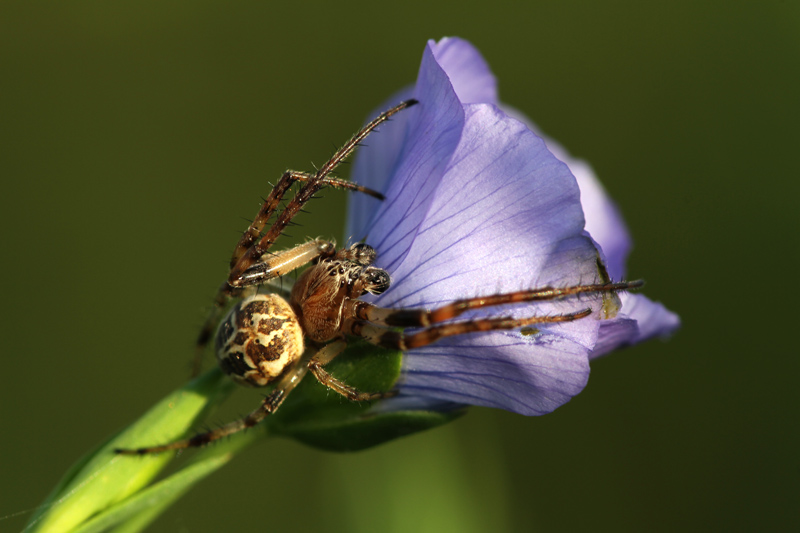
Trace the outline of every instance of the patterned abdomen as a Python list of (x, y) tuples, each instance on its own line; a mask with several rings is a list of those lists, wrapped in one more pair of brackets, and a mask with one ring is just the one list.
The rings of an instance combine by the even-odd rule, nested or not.
[(286, 368), (289, 364), (299, 359), (304, 351), (303, 334), (295, 313), (285, 300), (274, 294), (261, 294), (244, 299), (232, 308), (220, 325), (216, 338), (216, 352), (221, 368), (235, 380), (240, 383), (255, 386), (264, 386), (274, 381)]

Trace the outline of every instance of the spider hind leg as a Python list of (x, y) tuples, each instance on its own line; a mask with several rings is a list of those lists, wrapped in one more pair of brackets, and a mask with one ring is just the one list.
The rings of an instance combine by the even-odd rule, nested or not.
[(274, 389), (264, 398), (260, 406), (242, 419), (226, 424), (216, 429), (197, 434), (189, 438), (161, 445), (128, 449), (115, 449), (115, 454), (126, 455), (145, 455), (202, 446), (252, 427), (258, 424), (278, 409), (288, 395), (304, 377), (308, 370), (308, 362), (305, 358), (297, 361), (285, 372)]
[(329, 389), (343, 396), (352, 401), (360, 402), (365, 401), (369, 401), (391, 397), (396, 395), (397, 391), (373, 392), (363, 392), (334, 377), (325, 370), (324, 366), (341, 353), (346, 347), (346, 341), (336, 341), (325, 346), (309, 361), (308, 368), (319, 382)]

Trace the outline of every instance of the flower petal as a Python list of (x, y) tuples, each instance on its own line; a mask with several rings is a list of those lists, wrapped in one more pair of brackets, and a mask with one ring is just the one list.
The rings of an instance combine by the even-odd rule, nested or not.
[(581, 192), (581, 202), (586, 220), (585, 228), (599, 245), (602, 251), (607, 269), (611, 277), (614, 281), (625, 279), (627, 257), (632, 245), (630, 235), (617, 206), (606, 193), (603, 187), (588, 164), (581, 160), (571, 160), (568, 164), (579, 185)]
[[(586, 219), (586, 228), (601, 248), (609, 274), (613, 280), (620, 280), (625, 278), (627, 256), (632, 246), (632, 239), (619, 209), (609, 196), (591, 168), (585, 161), (572, 157), (560, 144), (544, 136), (548, 147), (559, 159), (567, 163), (577, 180), (581, 191), (581, 201)], [(594, 358), (608, 353), (616, 349), (641, 342), (656, 336), (667, 336), (675, 331), (680, 325), (679, 317), (668, 310), (661, 304), (650, 300), (643, 295), (624, 293), (620, 295), (620, 311), (616, 319), (601, 321), (597, 344), (589, 357)]]
[(454, 337), (427, 347), (409, 351), (404, 359), (404, 373), (400, 383), (401, 399), (406, 395), (421, 396), (460, 403), (500, 408), (526, 415), (540, 415), (550, 412), (566, 402), (584, 388), (589, 376), (589, 364), (584, 346), (558, 334), (543, 334), (526, 339), (517, 332), (490, 332), (462, 337)]
[[(541, 135), (547, 146), (559, 159), (567, 164), (578, 182), (581, 192), (581, 200), (586, 220), (586, 229), (597, 243), (612, 280), (621, 280), (625, 278), (627, 257), (632, 247), (632, 239), (619, 209), (611, 199), (588, 163), (572, 156), (562, 145), (546, 136)], [(655, 336), (668, 336), (680, 326), (680, 318), (659, 303), (654, 303), (644, 296), (625, 293), (620, 295), (620, 309), (616, 319), (601, 321), (597, 344), (589, 357), (594, 358), (619, 348), (641, 342)], [(538, 133), (536, 126), (518, 110), (504, 107), (511, 115), (527, 124), (533, 131)]]
[[(463, 103), (481, 102), (496, 103), (497, 97), (496, 80), (485, 61), (476, 48), (468, 42), (458, 38), (446, 38), (437, 43), (431, 40), (426, 47), (416, 86), (408, 87), (396, 93), (370, 114), (370, 119), (401, 101), (416, 97), (429, 98), (432, 87), (425, 82), (433, 83), (443, 88), (448, 101), (454, 96)], [(412, 109), (392, 117), (392, 123), (368, 139), (369, 149), (361, 151), (355, 159), (353, 167), (353, 180), (360, 184), (386, 193), (387, 183), (393, 174), (404, 150), (408, 122), (415, 111)], [(369, 233), (369, 224), (381, 204), (377, 199), (364, 195), (349, 195), (346, 236), (359, 240)], [(429, 109), (439, 104), (439, 100), (427, 101)], [(443, 80), (449, 78), (450, 88)], [(440, 130), (431, 135), (443, 134)]]
[[(667, 309), (660, 302), (653, 302), (643, 295), (624, 293), (619, 295), (622, 305), (620, 314), (617, 319), (601, 322), (597, 344), (589, 357), (593, 358), (604, 355), (616, 349), (638, 343), (656, 337), (667, 337), (680, 327), (680, 320), (678, 316)], [(630, 322), (635, 324), (635, 328), (631, 329)]]
[[(384, 193), (389, 180), (394, 173), (400, 156), (404, 149), (409, 119), (415, 110), (412, 108), (394, 116), (391, 121), (372, 134), (367, 140), (368, 148), (359, 151), (353, 162), (352, 180), (359, 184)], [(347, 196), (348, 200), (347, 219), (345, 229), (345, 236), (358, 241), (365, 238), (369, 230), (369, 224), (382, 202), (375, 198), (362, 194), (352, 194)], [(370, 114), (370, 120), (400, 102), (412, 98), (414, 87), (409, 87), (396, 93), (377, 109)]]
[(497, 104), (497, 82), (487, 63), (478, 50), (469, 42), (459, 38), (444, 38), (437, 43), (431, 40), (428, 44), (438, 64), (446, 74), (460, 101), (465, 104), (474, 103), (488, 103)]
[(548, 148), (556, 157), (567, 165), (577, 181), (581, 192), (581, 201), (586, 222), (585, 228), (600, 246), (606, 267), (612, 279), (618, 281), (625, 278), (627, 258), (632, 246), (632, 239), (619, 209), (607, 193), (589, 164), (583, 160), (573, 157), (561, 144), (542, 134), (536, 125), (526, 116), (518, 110), (505, 105), (501, 107), (510, 115), (526, 124), (533, 132), (542, 137)]

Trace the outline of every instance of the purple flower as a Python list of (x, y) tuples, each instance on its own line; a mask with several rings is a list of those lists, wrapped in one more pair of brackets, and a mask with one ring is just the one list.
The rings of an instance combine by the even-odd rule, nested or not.
[[(624, 262), (630, 247), (629, 236), (619, 213), (585, 163), (572, 160), (560, 147), (539, 137), (526, 125), (498, 107), (496, 81), (479, 52), (466, 41), (453, 38), (427, 43), (416, 85), (394, 95), (379, 111), (403, 99), (416, 98), (420, 104), (400, 114), (361, 150), (354, 164), (353, 181), (384, 192), (385, 202), (361, 195), (351, 197), (347, 234), (366, 241), (378, 250), (378, 265), (392, 276), (392, 287), (373, 302), (384, 307), (436, 307), (457, 299), (545, 286), (563, 286), (604, 282), (596, 262), (602, 257), (614, 281), (624, 276)], [(640, 294), (621, 294), (618, 301), (610, 295), (481, 310), (468, 316), (528, 316), (573, 312), (592, 307), (592, 316), (569, 323), (541, 325), (534, 335), (516, 331), (496, 331), (447, 338), (405, 354), (399, 397), (388, 401), (388, 406), (441, 407), (449, 403), (491, 406), (533, 416), (553, 411), (583, 389), (588, 379), (590, 358), (656, 335), (666, 335), (678, 326), (678, 317)]]

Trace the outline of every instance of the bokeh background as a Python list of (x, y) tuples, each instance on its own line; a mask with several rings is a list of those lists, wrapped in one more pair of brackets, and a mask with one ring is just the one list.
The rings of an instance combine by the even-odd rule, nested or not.
[[(623, 211), (636, 240), (628, 272), (649, 281), (645, 293), (681, 314), (684, 328), (670, 341), (644, 344), (596, 361), (588, 388), (565, 407), (539, 419), (479, 408), (449, 426), (353, 455), (325, 454), (289, 441), (262, 442), (190, 492), (152, 527), (153, 531), (325, 530), (330, 531), (779, 531), (800, 527), (800, 474), (797, 381), (800, 371), (797, 299), (800, 88), (800, 5), (794, 1), (556, 2), (407, 2), (396, 4), (373, 2), (3, 2), (0, 9), (0, 218), (3, 240), (2, 373), (0, 377), (0, 531), (20, 531), (29, 514), (76, 459), (185, 381), (195, 333), (225, 272), (230, 250), (269, 187), (285, 168), (306, 169), (322, 161), (392, 92), (414, 80), (425, 40), (453, 34), (469, 39), (484, 53), (500, 82), (501, 99), (526, 113), (547, 133), (593, 166)], [(293, 235), (341, 236), (345, 196), (327, 191)], [(242, 390), (210, 422), (224, 422), (256, 405), (259, 392)]]

